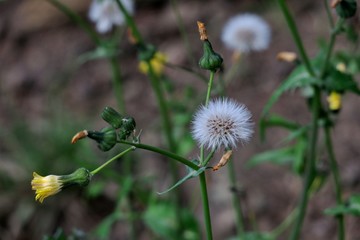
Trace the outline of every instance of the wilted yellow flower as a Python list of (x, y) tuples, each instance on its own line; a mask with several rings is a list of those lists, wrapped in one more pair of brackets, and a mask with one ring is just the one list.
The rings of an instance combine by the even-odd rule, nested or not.
[[(156, 75), (160, 76), (163, 72), (165, 65), (165, 64), (167, 60), (167, 56), (164, 54), (160, 52), (156, 52), (153, 57), (150, 61), (150, 63)], [(148, 65), (146, 61), (140, 61), (139, 66), (139, 71), (144, 74), (148, 74), (148, 69), (149, 71)]]
[(36, 191), (35, 194), (36, 194), (35, 199), (42, 203), (45, 198), (56, 194), (61, 191), (61, 190), (63, 186), (63, 182), (60, 178), (60, 176), (53, 175), (49, 175), (44, 177), (41, 176), (35, 172), (33, 172), (33, 180), (31, 181), (32, 189)]
[(337, 92), (334, 91), (333, 90), (327, 98), (327, 100), (329, 104), (329, 109), (333, 111), (339, 111), (341, 107), (341, 94)]
[(341, 72), (346, 73), (347, 69), (347, 68), (345, 64), (346, 63), (341, 62), (336, 65), (336, 69)]

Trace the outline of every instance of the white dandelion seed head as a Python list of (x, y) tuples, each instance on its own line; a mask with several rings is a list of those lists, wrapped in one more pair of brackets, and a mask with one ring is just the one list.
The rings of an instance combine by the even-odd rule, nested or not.
[(193, 138), (197, 141), (200, 146), (204, 146), (213, 150), (223, 147), (228, 148), (236, 148), (239, 142), (244, 143), (249, 141), (253, 133), (253, 123), (251, 120), (251, 114), (246, 106), (228, 98), (222, 98), (220, 99), (216, 99), (209, 102), (208, 106), (201, 106), (194, 116), (192, 123), (192, 132)]
[(244, 52), (265, 50), (269, 45), (271, 37), (271, 31), (269, 26), (260, 16), (253, 14), (248, 13), (235, 16), (228, 20), (223, 29), (222, 33), (221, 38), (225, 45), (229, 48), (240, 52)]
[[(93, 1), (90, 7), (88, 15), (91, 21), (96, 22), (96, 28), (99, 33), (105, 33), (111, 30), (113, 25), (123, 25), (125, 22), (125, 18), (123, 14), (120, 10), (115, 0), (93, 0)], [(128, 12), (132, 15), (134, 14), (134, 0), (120, 0), (123, 5)]]

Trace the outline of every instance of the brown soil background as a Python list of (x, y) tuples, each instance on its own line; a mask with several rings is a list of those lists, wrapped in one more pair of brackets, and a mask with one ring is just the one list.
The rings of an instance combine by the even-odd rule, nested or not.
[[(48, 123), (48, 112), (54, 110), (51, 102), (57, 102), (60, 106), (58, 114), (69, 113), (75, 118), (86, 121), (87, 126), (102, 126), (98, 116), (104, 106), (116, 106), (111, 87), (111, 74), (107, 61), (95, 60), (73, 68), (77, 56), (95, 48), (93, 44), (85, 33), (60, 12), (44, 1), (31, 0), (25, 1), (15, 0), (0, 2), (0, 128), (10, 130), (14, 121), (22, 121), (37, 130)], [(278, 62), (274, 59), (279, 51), (296, 51), (287, 27), (275, 1), (255, 0), (234, 1), (215, 0), (211, 1), (179, 1), (179, 6), (196, 58), (201, 56), (202, 47), (198, 37), (196, 21), (200, 20), (206, 23), (215, 50), (223, 55), (225, 67), (230, 65), (232, 53), (224, 47), (219, 38), (223, 24), (233, 15), (246, 12), (258, 13), (270, 23), (272, 30), (272, 41), (269, 49), (263, 52), (250, 54), (244, 58), (241, 73), (227, 88), (228, 95), (246, 104), (252, 112), (257, 123), (263, 107), (272, 92), (295, 66)], [(0, 239), (40, 239), (43, 234), (50, 234), (60, 225), (68, 233), (75, 227), (89, 232), (98, 224), (114, 203), (112, 191), (118, 187), (115, 183), (109, 184), (103, 197), (88, 203), (74, 190), (68, 192), (71, 197), (64, 197), (65, 192), (48, 199), (41, 206), (33, 201), (33, 194), (29, 186), (32, 171), (38, 171), (17, 163), (16, 152), (7, 141), (11, 138), (11, 131), (0, 135), (0, 173), (9, 176), (16, 184), (10, 189), (6, 188), (6, 182), (0, 182)], [(254, 139), (246, 147), (236, 151), (235, 156), (239, 182), (244, 188), (245, 215), (256, 215), (259, 231), (270, 231), (282, 221), (296, 204), (298, 195), (301, 190), (301, 179), (292, 174), (289, 167), (265, 164), (249, 170), (243, 165), (251, 156), (262, 151), (278, 147), (284, 132), (275, 129), (269, 131), (267, 143), (260, 143), (257, 129)], [(137, 71), (136, 50), (125, 40), (121, 43), (122, 49), (120, 60), (124, 77), (125, 97), (128, 114), (134, 116), (139, 127), (144, 130), (142, 142), (161, 145), (156, 128), (159, 122), (157, 105), (149, 81)], [(189, 66), (171, 5), (166, 0), (137, 1), (135, 19), (145, 39), (167, 54), (171, 63)], [(344, 106), (339, 116), (334, 134), (335, 151), (339, 162), (345, 197), (360, 191), (359, 143), (360, 139), (360, 115), (356, 110), (360, 100), (349, 93), (344, 99)], [(233, 235), (235, 229), (233, 211), (225, 168), (208, 176), (210, 201), (215, 239), (225, 239)], [(294, 1), (287, 1), (294, 15), (309, 55), (315, 55), (320, 37), (327, 37), (329, 32), (323, 1)], [(325, 185), (310, 203), (302, 234), (302, 240), (336, 240), (336, 221), (331, 217), (323, 215), (323, 209), (335, 205), (332, 178)], [(169, 185), (169, 177), (165, 171), (165, 163), (156, 155), (142, 152), (137, 174), (156, 175), (153, 187), (155, 192)], [(309, 118), (305, 104), (296, 91), (283, 96), (272, 111), (304, 124)], [(176, 88), (181, 89), (190, 84), (205, 90), (206, 86), (187, 73), (167, 68), (166, 73), (175, 83)], [(347, 240), (360, 239), (359, 219), (346, 216)], [(200, 193), (196, 180), (190, 180), (182, 186), (184, 202), (194, 198)], [(63, 1), (85, 17), (89, 1), (67, 1)], [(123, 239), (125, 225), (118, 223), (114, 227), (111, 239)], [(203, 218), (199, 199), (193, 208), (199, 220)], [(49, 95), (54, 87), (61, 86), (62, 91)], [(346, 47), (344, 39), (340, 38), (339, 48)], [(152, 239), (145, 231), (140, 239)], [(52, 217), (38, 219), (39, 213)], [(251, 229), (250, 219), (246, 220), (247, 229)], [(195, 150), (191, 156), (198, 155)]]

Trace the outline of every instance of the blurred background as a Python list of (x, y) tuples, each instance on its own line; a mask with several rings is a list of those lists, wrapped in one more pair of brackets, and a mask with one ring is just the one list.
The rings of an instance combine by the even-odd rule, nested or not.
[[(80, 167), (92, 169), (117, 153), (119, 148), (105, 153), (98, 150), (94, 142), (83, 141), (71, 146), (70, 141), (75, 132), (85, 129), (99, 129), (105, 125), (99, 115), (105, 106), (117, 107), (112, 87), (110, 66), (105, 59), (82, 60), (96, 47), (83, 30), (71, 21), (61, 12), (46, 1), (29, 0), (0, 1), (0, 239), (40, 239), (44, 236), (50, 236), (61, 230), (67, 235), (86, 235), (90, 239), (128, 239), (128, 205), (118, 200), (126, 187), (127, 174), (123, 162), (119, 161), (94, 178), (87, 188), (69, 188), (54, 196), (46, 199), (43, 204), (36, 202), (30, 184), (34, 170), (41, 175), (58, 174), (67, 174)], [(233, 1), (229, 0), (191, 1), (184, 0), (177, 3), (196, 61), (202, 56), (202, 44), (198, 36), (196, 20), (205, 21), (210, 39), (215, 50), (223, 56), (225, 68), (231, 65), (232, 53), (219, 41), (223, 26), (230, 17), (240, 13), (251, 12), (261, 15), (271, 26), (272, 38), (269, 49), (244, 56), (237, 76), (227, 87), (227, 94), (248, 106), (257, 124), (263, 107), (273, 91), (296, 65), (276, 61), (276, 54), (281, 51), (297, 51), (276, 1), (256, 0)], [(257, 153), (278, 147), (285, 133), (276, 129), (270, 129), (266, 143), (260, 143), (257, 125), (255, 136), (250, 143), (235, 152), (234, 157), (242, 202), (248, 230), (270, 231), (276, 227), (291, 211), (297, 203), (297, 198), (302, 186), (300, 177), (293, 174), (290, 166), (265, 164), (249, 169), (246, 165), (247, 160)], [(133, 189), (133, 210), (141, 215), (135, 225), (138, 239), (166, 239), (149, 223), (167, 219), (166, 208), (160, 206), (171, 194), (159, 196), (155, 193), (166, 189), (171, 183), (166, 159), (156, 154), (138, 150), (132, 157), (136, 163), (132, 175), (138, 189)], [(122, 72), (127, 114), (136, 119), (138, 129), (143, 129), (142, 142), (162, 147), (159, 112), (149, 79), (139, 72), (136, 52), (123, 31), (120, 46), (119, 60)], [(172, 3), (162, 0), (138, 0), (136, 4), (135, 20), (146, 41), (151, 43), (168, 56), (168, 61), (173, 64), (198, 68), (187, 59), (184, 43), (181, 37)], [(360, 140), (360, 115), (357, 111), (360, 101), (355, 95), (348, 94), (344, 97), (343, 108), (338, 118), (338, 124), (334, 132), (335, 151), (339, 162), (345, 197), (360, 190), (359, 144)], [(225, 168), (208, 175), (208, 188), (215, 239), (227, 239), (235, 234), (235, 226), (230, 187), (227, 178), (227, 172)], [(287, 1), (297, 23), (309, 55), (314, 56), (318, 49), (319, 41), (328, 37), (329, 29), (323, 1), (300, 0)], [(315, 195), (310, 203), (301, 239), (308, 240), (336, 239), (336, 222), (332, 217), (323, 215), (323, 210), (336, 204), (330, 177), (325, 186)], [(282, 97), (272, 110), (299, 123), (306, 123), (310, 117), (302, 97), (296, 92), (290, 92)], [(174, 96), (181, 102), (189, 86), (193, 89), (206, 89), (206, 84), (187, 72), (178, 69), (166, 68), (165, 73), (168, 77)], [(199, 183), (194, 179), (188, 181), (180, 187), (181, 200), (187, 207), (189, 214), (200, 220), (197, 228), (203, 229)], [(347, 239), (352, 240), (360, 239), (359, 219), (346, 216)], [(86, 19), (90, 1), (61, 1)], [(188, 159), (197, 158), (198, 150), (189, 148)], [(336, 48), (346, 48), (346, 42), (341, 36)], [(359, 20), (357, 16), (352, 21), (359, 31)], [(182, 175), (186, 170), (180, 165)]]

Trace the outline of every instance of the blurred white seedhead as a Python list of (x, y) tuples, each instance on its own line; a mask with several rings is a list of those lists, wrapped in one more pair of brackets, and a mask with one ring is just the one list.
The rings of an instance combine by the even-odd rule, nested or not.
[(269, 25), (260, 17), (254, 14), (245, 13), (235, 16), (228, 20), (223, 29), (221, 38), (225, 45), (229, 48), (241, 53), (245, 52), (265, 50), (269, 45), (271, 37), (271, 31)]
[[(122, 25), (126, 22), (123, 14), (120, 10), (115, 0), (93, 0), (89, 10), (89, 16), (90, 20), (96, 23), (96, 28), (99, 33), (105, 33), (111, 30), (113, 25)], [(134, 14), (134, 0), (120, 0), (123, 5), (128, 12), (132, 15)]]
[(204, 146), (209, 149), (214, 150), (223, 147), (233, 149), (231, 148), (236, 148), (239, 143), (243, 143), (249, 141), (253, 133), (253, 124), (251, 120), (251, 114), (246, 106), (228, 98), (221, 98), (209, 102), (208, 106), (201, 106), (194, 116), (192, 123), (192, 132), (193, 138), (197, 141), (200, 146)]

